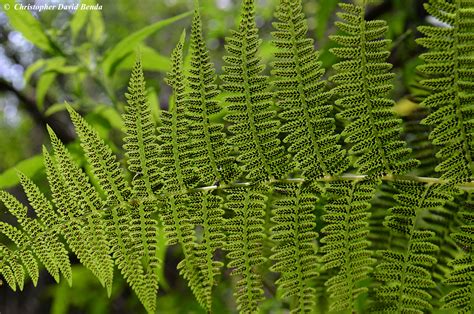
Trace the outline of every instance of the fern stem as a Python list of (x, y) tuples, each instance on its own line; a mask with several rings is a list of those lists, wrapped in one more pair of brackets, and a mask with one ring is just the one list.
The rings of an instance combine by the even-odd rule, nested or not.
[[(452, 181), (444, 179), (431, 177), (423, 177), (411, 175), (399, 175), (389, 174), (379, 177), (383, 181), (395, 182), (400, 181), (410, 181), (434, 184), (446, 184)], [(365, 175), (358, 175), (348, 173), (350, 174), (343, 174), (339, 176), (326, 176), (312, 180), (312, 181), (329, 182), (344, 180), (355, 181), (361, 181), (369, 178), (371, 176)], [(234, 182), (236, 183), (205, 186), (196, 188), (191, 191), (202, 191), (220, 189), (231, 187), (244, 187), (256, 184), (255, 182)], [(265, 183), (298, 183), (305, 182), (305, 178), (289, 178), (287, 179), (275, 179), (269, 180)], [(469, 181), (457, 184), (457, 187), (463, 190), (468, 191), (474, 190), (474, 181)]]

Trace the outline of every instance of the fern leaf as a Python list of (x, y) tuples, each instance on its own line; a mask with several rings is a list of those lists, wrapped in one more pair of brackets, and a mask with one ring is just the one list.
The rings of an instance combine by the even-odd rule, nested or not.
[(376, 182), (368, 181), (355, 182), (337, 181), (332, 183), (326, 188), (329, 195), (328, 202), (325, 207), (326, 213), (322, 218), (327, 224), (320, 230), (324, 236), (320, 242), (324, 244), (321, 248), (323, 267), (326, 271), (334, 268), (339, 272), (326, 281), (327, 291), (330, 295), (330, 303), (329, 307), (331, 311), (351, 310), (355, 309), (355, 301), (362, 294), (367, 293), (367, 288), (360, 286), (360, 282), (367, 279), (372, 270), (371, 266), (375, 260), (371, 257), (372, 253), (368, 248), (370, 244), (368, 240), (369, 229), (368, 225), (370, 202), (375, 192)]
[(314, 270), (317, 263), (316, 256), (316, 249), (314, 241), (317, 237), (315, 230), (316, 224), (313, 209), (316, 198), (308, 189), (298, 184), (290, 183), (288, 184), (278, 184), (275, 189), (280, 197), (274, 204), (275, 208), (271, 219), (275, 224), (271, 229), (271, 238), (278, 244), (271, 249), (275, 253), (270, 257), (276, 263), (269, 269), (282, 275), (276, 282), (281, 291), (284, 298), (293, 297), (296, 301), (292, 304), (291, 313), (303, 313), (310, 312), (315, 306), (315, 298), (316, 291), (313, 287), (314, 280), (319, 274)]
[(393, 88), (391, 81), (393, 73), (389, 72), (391, 65), (385, 61), (389, 55), (388, 47), (390, 40), (382, 39), (387, 29), (385, 21), (365, 21), (365, 5), (339, 4), (344, 12), (337, 15), (344, 21), (335, 23), (347, 35), (337, 35), (330, 37), (342, 47), (332, 49), (333, 54), (344, 60), (333, 66), (337, 73), (329, 79), (338, 85), (333, 90), (338, 96), (336, 103), (342, 110), (337, 117), (349, 122), (342, 133), (345, 141), (352, 144), (349, 154), (357, 156), (354, 166), (362, 173), (370, 175), (393, 174), (404, 173), (418, 165), (418, 161), (409, 157), (411, 150), (400, 140), (401, 126), (401, 120), (396, 117), (392, 109), (394, 102), (386, 97), (387, 93)]
[(127, 202), (131, 199), (131, 192), (120, 165), (110, 149), (99, 136), (95, 130), (76, 112), (72, 108), (67, 107), (87, 158), (100, 185), (107, 197), (104, 219), (106, 223), (107, 236), (112, 248), (114, 258), (117, 266), (148, 312), (154, 312), (156, 305), (156, 281), (143, 269), (140, 239), (135, 237), (133, 226), (138, 223), (130, 213), (132, 205)]
[(109, 295), (111, 293), (113, 277), (113, 260), (109, 254), (110, 250), (105, 231), (106, 227), (100, 211), (103, 205), (98, 193), (90, 184), (87, 177), (73, 161), (68, 151), (48, 126), (48, 130), (55, 155), (55, 162), (45, 149), (44, 154), (48, 181), (50, 185), (54, 202), (65, 226), (64, 235), (73, 252), (77, 255), (82, 264), (90, 269), (99, 279), (107, 289)]
[(149, 288), (148, 303), (155, 299), (154, 294), (158, 288), (158, 275), (157, 268), (160, 264), (156, 254), (157, 246), (157, 239), (158, 221), (151, 216), (158, 206), (155, 197), (162, 180), (159, 171), (159, 148), (155, 133), (156, 129), (146, 97), (145, 82), (141, 62), (137, 59), (129, 83), (129, 92), (126, 96), (127, 100), (124, 117), (126, 135), (124, 139), (124, 147), (125, 153), (128, 158), (128, 169), (134, 176), (132, 182), (132, 199), (139, 201), (131, 203), (130, 238), (136, 239), (133, 250), (140, 258), (144, 270), (145, 282)]
[(474, 309), (474, 213), (474, 200), (473, 199), (472, 192), (468, 194), (467, 199), (462, 209), (459, 213), (462, 223), (457, 232), (453, 233), (451, 236), (465, 252), (449, 263), (452, 269), (445, 279), (444, 283), (455, 288), (445, 295), (442, 299), (443, 304), (442, 308), (445, 309), (457, 310), (458, 313), (471, 313)]
[(239, 276), (234, 293), (240, 313), (257, 313), (259, 302), (263, 300), (262, 280), (256, 268), (265, 262), (266, 258), (262, 254), (262, 249), (264, 236), (264, 222), (266, 202), (266, 196), (263, 194), (269, 189), (262, 185), (251, 186), (253, 187), (241, 188), (232, 188), (228, 190), (226, 207), (233, 212), (234, 216), (226, 221), (226, 230), (228, 233), (227, 242), (225, 248), (228, 252), (227, 256), (230, 260), (227, 267), (232, 269), (231, 275), (235, 276)]
[(426, 10), (432, 15), (448, 25), (444, 27), (434, 26), (421, 26), (417, 29), (426, 36), (416, 41), (429, 50), (421, 56), (425, 63), (417, 68), (426, 77), (419, 82), (433, 93), (421, 103), (433, 111), (422, 123), (434, 127), (429, 136), (433, 143), (442, 147), (436, 155), (442, 162), (434, 169), (442, 173), (441, 177), (457, 182), (473, 180), (474, 176), (474, 142), (473, 138), (474, 126), (472, 122), (474, 118), (474, 112), (472, 108), (474, 104), (473, 79), (474, 70), (472, 50), (474, 49), (474, 39), (472, 31), (474, 3), (470, 1), (462, 1), (430, 0), (425, 5)]
[(375, 295), (378, 301), (374, 306), (375, 311), (409, 311), (413, 313), (424, 313), (433, 307), (430, 302), (432, 297), (426, 290), (435, 286), (430, 269), (437, 261), (433, 256), (440, 248), (434, 243), (435, 235), (434, 231), (418, 229), (417, 224), (424, 211), (442, 206), (451, 198), (450, 187), (440, 186), (410, 182), (398, 182), (395, 187), (401, 192), (395, 196), (398, 205), (391, 208), (385, 222), (386, 227), (395, 233), (402, 235), (405, 239), (404, 246), (398, 250), (384, 250), (379, 252), (383, 261), (376, 268), (374, 275), (377, 280), (384, 282), (383, 286), (376, 288)]
[(122, 170), (111, 150), (100, 137), (96, 131), (75, 111), (69, 105), (67, 108), (76, 131), (81, 141), (81, 145), (92, 168), (93, 173), (98, 180), (101, 187), (107, 196), (107, 205), (112, 206), (124, 204), (130, 198), (130, 190), (126, 181)]
[(174, 105), (171, 112), (163, 112), (162, 118), (163, 126), (158, 128), (159, 140), (161, 144), (160, 157), (165, 179), (163, 189), (168, 197), (163, 214), (164, 223), (169, 245), (179, 243), (183, 251), (184, 258), (178, 266), (182, 275), (188, 282), (190, 288), (201, 306), (210, 311), (211, 303), (210, 297), (212, 288), (206, 276), (199, 267), (201, 261), (197, 261), (196, 250), (196, 237), (189, 206), (190, 199), (187, 191), (195, 182), (192, 165), (192, 158), (189, 148), (189, 135), (185, 113), (185, 80), (183, 70), (183, 48), (185, 36), (184, 31), (172, 54), (172, 71), (168, 73), (167, 82), (173, 88), (174, 98)]
[(196, 172), (199, 173), (201, 183), (206, 186), (212, 185), (217, 180), (227, 183), (232, 181), (238, 176), (238, 170), (235, 163), (234, 158), (230, 156), (230, 148), (227, 144), (222, 124), (213, 122), (211, 117), (221, 111), (220, 103), (214, 98), (220, 93), (215, 83), (216, 77), (214, 67), (210, 60), (209, 54), (202, 33), (202, 27), (201, 16), (198, 8), (196, 8), (194, 13), (190, 43), (192, 49), (191, 64), (187, 77), (187, 81), (190, 91), (186, 96), (186, 113), (189, 124), (189, 136), (193, 158), (193, 163), (196, 168)]
[(282, 0), (276, 13), (279, 22), (273, 24), (276, 31), (272, 33), (274, 39), (273, 44), (277, 49), (275, 53), (276, 60), (273, 64), (272, 74), (275, 78), (276, 93), (279, 100), (277, 104), (282, 110), (279, 115), (285, 122), (279, 130), (287, 134), (284, 141), (290, 145), (288, 149), (293, 155), (305, 178), (317, 178), (327, 175), (338, 175), (348, 168), (348, 160), (344, 152), (338, 144), (339, 136), (335, 134), (335, 120), (331, 118), (332, 106), (328, 104), (331, 93), (325, 91), (326, 82), (321, 80), (324, 70), (318, 60), (318, 54), (313, 47), (313, 40), (306, 37), (307, 23), (303, 14), (301, 1)]
[(132, 187), (135, 197), (139, 197), (144, 198), (149, 196), (153, 196), (158, 189), (161, 181), (159, 171), (158, 148), (158, 144), (154, 133), (156, 128), (151, 113), (147, 99), (145, 83), (141, 61), (137, 59), (131, 74), (128, 91), (125, 95), (127, 99), (127, 103), (123, 117), (125, 125), (124, 149), (126, 153), (128, 165), (128, 169), (134, 176), (132, 182)]
[(29, 203), (33, 208), (39, 220), (39, 226), (44, 233), (45, 241), (49, 249), (48, 254), (71, 286), (72, 282), (72, 274), (71, 267), (67, 251), (63, 244), (59, 241), (57, 232), (55, 231), (59, 220), (59, 218), (54, 210), (52, 205), (35, 184), (27, 177), (23, 174), (19, 173), (20, 181), (28, 199)]
[[(47, 229), (42, 221), (38, 219), (33, 219), (26, 216), (27, 208), (20, 203), (14, 196), (4, 191), (0, 191), (0, 200), (8, 210), (17, 220), (22, 229), (22, 231), (4, 222), (0, 224), (0, 231), (15, 243), (21, 251), (32, 250), (57, 283), (60, 279), (60, 271), (67, 278), (69, 285), (71, 282), (71, 273), (69, 260), (65, 249), (62, 244), (56, 236), (54, 229)], [(32, 259), (32, 255), (26, 252), (22, 254), (28, 262), (26, 263), (27, 269), (31, 269), (30, 275), (37, 281), (37, 267)], [(31, 194), (36, 194), (35, 188), (29, 182), (25, 182), (25, 185)]]
[(278, 138), (279, 132), (279, 121), (275, 119), (275, 112), (271, 110), (273, 104), (267, 77), (261, 74), (263, 69), (258, 56), (258, 49), (261, 41), (258, 36), (258, 31), (255, 23), (254, 0), (244, 0), (241, 9), (241, 19), (238, 31), (232, 31), (232, 37), (227, 38), (226, 50), (228, 54), (224, 59), (228, 66), (224, 66), (225, 74), (220, 77), (226, 83), (222, 85), (223, 90), (230, 94), (225, 100), (229, 114), (224, 118), (233, 125), (228, 128), (232, 135), (229, 139), (229, 143), (236, 147), (238, 155), (237, 160), (242, 164), (242, 168), (247, 178), (253, 180), (260, 181), (272, 178), (280, 178), (288, 172), (288, 159)]

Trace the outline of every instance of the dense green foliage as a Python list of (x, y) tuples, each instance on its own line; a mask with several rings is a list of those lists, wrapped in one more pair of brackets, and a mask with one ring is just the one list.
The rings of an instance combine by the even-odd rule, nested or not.
[[(474, 216), (473, 211), (474, 97), (474, 0), (429, 0), (425, 9), (447, 25), (419, 27), (424, 36), (417, 41), (429, 50), (421, 55), (420, 84), (431, 92), (422, 103), (431, 111), (422, 124), (432, 126), (428, 140), (440, 148), (435, 152), (439, 162), (430, 171), (441, 176), (419, 177), (419, 161), (403, 136), (403, 121), (397, 115), (389, 92), (394, 88), (386, 21), (365, 18), (369, 0), (340, 4), (338, 34), (331, 37), (336, 46), (330, 50), (339, 59), (330, 78), (331, 89), (326, 82), (320, 56), (310, 38), (301, 0), (281, 0), (275, 14), (273, 38), (274, 58), (268, 76), (259, 53), (261, 44), (253, 0), (242, 0), (240, 23), (226, 40), (222, 84), (217, 86), (215, 71), (205, 41), (198, 2), (192, 19), (189, 62), (185, 62), (186, 32), (181, 37), (171, 55), (166, 81), (173, 91), (168, 110), (161, 110), (156, 122), (148, 99), (141, 59), (137, 59), (131, 74), (123, 115), (123, 161), (101, 137), (98, 131), (70, 106), (66, 106), (88, 164), (83, 168), (77, 164), (52, 129), (48, 128), (53, 152), (42, 149), (52, 201), (26, 175), (19, 173), (20, 182), (35, 216), (11, 194), (0, 191), (0, 200), (18, 223), (0, 222), (0, 231), (8, 241), (0, 246), (0, 273), (12, 289), (23, 289), (27, 274), (36, 286), (41, 263), (57, 282), (62, 275), (72, 285), (72, 272), (68, 252), (73, 252), (111, 294), (115, 265), (149, 314), (161, 308), (156, 301), (163, 266), (162, 253), (169, 246), (179, 245), (181, 260), (176, 266), (204, 312), (213, 312), (214, 292), (222, 277), (231, 278), (235, 305), (228, 305), (243, 313), (258, 313), (271, 293), (284, 300), (279, 305), (293, 313), (329, 312), (422, 313), (444, 309), (465, 313), (474, 312)], [(167, 237), (166, 245), (159, 240), (161, 232)], [(224, 123), (217, 117), (224, 114)]]

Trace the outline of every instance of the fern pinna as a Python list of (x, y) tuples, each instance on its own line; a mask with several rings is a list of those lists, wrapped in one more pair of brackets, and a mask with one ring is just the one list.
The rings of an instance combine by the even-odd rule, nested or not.
[[(36, 286), (42, 264), (57, 282), (62, 275), (71, 284), (69, 248), (111, 294), (115, 264), (149, 314), (160, 308), (157, 298), (160, 270), (164, 267), (158, 235), (164, 233), (172, 250), (180, 251), (182, 258), (177, 267), (204, 312), (215, 312), (216, 286), (232, 287), (236, 310), (242, 313), (269, 312), (267, 299), (274, 294), (280, 305), (292, 313), (332, 312), (425, 313), (441, 310), (471, 314), (474, 302), (474, 280), (472, 184), (473, 125), (472, 68), (474, 2), (470, 0), (426, 0), (426, 12), (445, 23), (441, 26), (421, 26), (418, 43), (429, 50), (421, 54), (420, 85), (432, 93), (421, 102), (430, 115), (413, 127), (427, 134), (438, 150), (439, 166), (432, 166), (436, 160), (422, 161), (423, 169), (415, 170), (419, 163), (401, 137), (403, 124), (393, 109), (391, 65), (388, 61), (390, 41), (384, 37), (389, 27), (383, 20), (366, 20), (370, 0), (341, 3), (332, 53), (340, 59), (329, 72), (330, 89), (324, 78), (325, 71), (309, 34), (301, 0), (280, 0), (273, 23), (271, 77), (264, 75), (254, 0), (243, 0), (238, 28), (228, 36), (220, 86), (206, 45), (199, 4), (196, 0), (190, 35), (189, 64), (185, 64), (185, 31), (171, 55), (171, 68), (165, 80), (172, 89), (168, 109), (161, 111), (156, 122), (147, 98), (142, 64), (139, 57), (132, 70), (123, 113), (123, 163), (92, 126), (72, 108), (68, 108), (90, 170), (85, 172), (49, 127), (52, 150), (42, 148), (51, 197), (20, 172), (20, 182), (36, 217), (10, 193), (0, 191), (0, 201), (17, 223), (0, 222), (0, 232), (5, 242), (0, 245), (0, 273), (12, 289), (23, 289), (28, 276)], [(441, 178), (418, 177), (414, 174), (432, 175), (437, 170)], [(418, 140), (407, 138), (413, 146)]]

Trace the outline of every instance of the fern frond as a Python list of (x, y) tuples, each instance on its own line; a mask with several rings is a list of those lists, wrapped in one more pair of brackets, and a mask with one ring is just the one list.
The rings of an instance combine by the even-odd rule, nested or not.
[(232, 269), (231, 275), (235, 276), (239, 276), (234, 293), (240, 313), (258, 313), (259, 302), (263, 300), (263, 290), (261, 277), (257, 271), (257, 267), (265, 262), (266, 258), (262, 254), (264, 234), (264, 221), (267, 196), (263, 195), (269, 190), (265, 185), (257, 185), (252, 187), (240, 188), (232, 188), (228, 189), (227, 201), (225, 206), (233, 212), (233, 217), (226, 220), (226, 230), (228, 233), (227, 242), (224, 248), (228, 251), (227, 257), (231, 260), (226, 266)]
[[(60, 279), (60, 272), (63, 273), (69, 284), (71, 284), (71, 273), (70, 264), (67, 252), (57, 236), (55, 228), (47, 228), (45, 223), (41, 218), (35, 219), (27, 217), (27, 208), (23, 205), (12, 195), (4, 191), (0, 191), (0, 200), (11, 214), (16, 218), (21, 228), (20, 230), (4, 222), (0, 222), (0, 231), (17, 245), (25, 259), (25, 264), (31, 277), (37, 282), (37, 266), (31, 253), (27, 253), (28, 249), (33, 252), (55, 280), (58, 283)], [(37, 191), (33, 183), (26, 181), (22, 174), (25, 188), (28, 190), (29, 198), (37, 200), (35, 208), (43, 205), (42, 196), (36, 195), (40, 191)], [(43, 211), (42, 218), (45, 214), (44, 211), (49, 211), (47, 204), (46, 207), (39, 208), (39, 212)]]
[(127, 103), (123, 117), (125, 127), (124, 148), (127, 159), (128, 169), (134, 176), (132, 182), (132, 188), (134, 196), (142, 198), (153, 196), (159, 188), (161, 180), (159, 171), (158, 146), (155, 135), (155, 124), (153, 120), (147, 99), (145, 83), (141, 61), (137, 59), (131, 74), (128, 91), (125, 95), (127, 99)]
[(428, 52), (421, 55), (425, 63), (417, 68), (426, 77), (419, 82), (433, 93), (421, 103), (434, 111), (421, 123), (434, 127), (429, 137), (434, 144), (442, 147), (436, 155), (443, 162), (434, 169), (442, 173), (440, 177), (458, 182), (474, 180), (474, 112), (473, 108), (474, 104), (474, 65), (472, 52), (474, 48), (474, 37), (472, 33), (474, 2), (458, 0), (453, 1), (439, 0), (430, 0), (425, 6), (426, 10), (432, 15), (447, 24), (447, 26), (421, 26), (417, 29), (426, 36), (416, 41), (422, 46), (428, 48)]
[(171, 55), (172, 69), (167, 75), (166, 82), (173, 88), (173, 105), (170, 111), (161, 111), (161, 118), (162, 126), (158, 128), (158, 140), (160, 144), (160, 156), (159, 161), (162, 166), (162, 172), (164, 180), (164, 191), (169, 193), (186, 192), (187, 188), (192, 187), (196, 183), (192, 161), (192, 157), (189, 151), (189, 135), (185, 113), (185, 79), (183, 69), (183, 50), (185, 34), (183, 31), (181, 38)]
[(293, 297), (296, 301), (291, 304), (291, 313), (308, 313), (315, 307), (315, 295), (314, 280), (318, 275), (316, 268), (317, 263), (315, 241), (317, 234), (314, 230), (316, 226), (315, 217), (313, 213), (315, 203), (317, 199), (308, 189), (300, 184), (290, 183), (288, 184), (278, 184), (275, 189), (279, 197), (275, 202), (271, 220), (275, 225), (270, 229), (271, 233), (270, 238), (278, 244), (272, 248), (273, 254), (270, 258), (276, 262), (269, 270), (282, 274), (276, 283), (281, 291), (283, 298)]
[(375, 295), (377, 301), (374, 306), (375, 312), (394, 311), (402, 311), (422, 314), (432, 308), (430, 301), (432, 297), (426, 290), (435, 286), (430, 270), (437, 261), (433, 256), (440, 248), (434, 243), (435, 237), (435, 232), (418, 228), (417, 224), (424, 211), (442, 206), (451, 198), (451, 187), (417, 183), (413, 182), (396, 182), (396, 188), (401, 192), (393, 197), (397, 200), (398, 205), (391, 208), (385, 222), (385, 226), (393, 232), (404, 237), (404, 246), (398, 250), (385, 250), (378, 252), (383, 261), (375, 268), (374, 277), (385, 284), (376, 288)]
[[(145, 270), (142, 264), (143, 253), (141, 239), (136, 237), (136, 232), (133, 228), (137, 223), (141, 224), (131, 213), (134, 205), (130, 203), (132, 194), (119, 163), (111, 150), (99, 136), (95, 130), (76, 112), (72, 108), (68, 107), (71, 119), (79, 136), (85, 154), (94, 174), (107, 197), (104, 214), (106, 225), (107, 236), (113, 252), (113, 256), (117, 266), (148, 312), (154, 312), (156, 305), (156, 293), (157, 283), (149, 269)], [(146, 266), (156, 267), (153, 260)], [(139, 199), (138, 203), (143, 204)]]
[(275, 78), (274, 84), (279, 101), (277, 105), (283, 110), (279, 115), (285, 122), (279, 130), (287, 134), (284, 141), (289, 144), (288, 151), (293, 154), (298, 167), (302, 171), (305, 178), (317, 178), (327, 175), (338, 175), (348, 168), (348, 160), (345, 153), (338, 144), (339, 136), (335, 134), (335, 122), (331, 115), (332, 107), (329, 103), (330, 93), (325, 90), (326, 82), (321, 80), (324, 70), (318, 60), (318, 55), (313, 46), (313, 40), (307, 37), (307, 23), (303, 13), (301, 1), (282, 0), (275, 15), (279, 21), (273, 24), (276, 31), (272, 32), (274, 45), (276, 49), (272, 73)]
[(201, 16), (198, 8), (196, 8), (194, 13), (190, 43), (192, 49), (191, 64), (187, 77), (187, 81), (190, 91), (186, 96), (186, 114), (188, 119), (190, 132), (189, 137), (191, 143), (189, 148), (193, 157), (193, 162), (200, 177), (201, 184), (207, 186), (211, 185), (217, 180), (227, 183), (233, 181), (238, 175), (238, 168), (233, 157), (230, 156), (230, 146), (227, 144), (223, 125), (212, 121), (212, 115), (218, 114), (221, 110), (220, 103), (215, 98), (220, 92), (215, 83), (216, 77), (214, 67), (210, 60), (209, 52), (206, 46), (203, 36)]
[[(61, 232), (71, 249), (77, 256), (82, 265), (91, 270), (94, 275), (99, 279), (102, 285), (106, 287), (110, 294), (113, 277), (113, 262), (109, 254), (109, 248), (105, 237), (104, 226), (101, 220), (96, 217), (91, 226), (87, 221), (88, 219), (93, 220), (91, 216), (86, 218), (80, 204), (86, 200), (83, 198), (77, 199), (73, 202), (69, 195), (71, 195), (67, 184), (61, 174), (56, 163), (49, 154), (45, 147), (43, 147), (43, 153), (48, 181), (50, 185), (53, 197), (53, 201), (59, 213), (59, 223), (63, 226)], [(87, 227), (103, 227), (95, 233), (88, 232)]]
[(56, 229), (59, 219), (50, 202), (35, 184), (26, 176), (22, 173), (18, 173), (20, 181), (29, 202), (38, 217), (38, 226), (40, 227), (40, 231), (44, 231), (45, 242), (47, 245), (49, 250), (48, 254), (52, 259), (66, 279), (71, 287), (72, 281), (72, 275), (71, 266), (67, 251), (63, 244), (60, 241)]
[(225, 74), (220, 77), (226, 83), (222, 85), (223, 90), (229, 94), (225, 99), (229, 113), (225, 118), (231, 125), (228, 129), (233, 134), (229, 138), (229, 143), (236, 147), (238, 155), (237, 159), (242, 165), (243, 171), (248, 179), (252, 180), (261, 181), (271, 178), (280, 178), (288, 172), (288, 159), (278, 137), (280, 123), (275, 117), (275, 113), (272, 109), (272, 94), (268, 91), (269, 87), (268, 78), (261, 74), (264, 66), (260, 64), (260, 59), (258, 55), (258, 50), (261, 41), (258, 36), (258, 30), (255, 23), (255, 7), (254, 0), (244, 0), (241, 9), (241, 18), (238, 31), (232, 31), (232, 37), (227, 38), (226, 50), (229, 54), (223, 58), (227, 65), (223, 67)]
[(186, 190), (195, 184), (192, 154), (189, 150), (189, 135), (185, 113), (185, 80), (183, 70), (183, 48), (185, 36), (184, 31), (180, 40), (172, 53), (172, 71), (168, 73), (167, 82), (173, 88), (174, 98), (174, 105), (171, 112), (163, 112), (162, 119), (163, 126), (158, 129), (158, 137), (161, 145), (160, 152), (160, 159), (163, 166), (164, 182), (163, 189), (168, 195), (163, 214), (164, 223), (169, 245), (180, 244), (185, 258), (178, 265), (181, 274), (188, 282), (190, 288), (201, 306), (210, 312), (211, 300), (212, 282), (207, 280), (211, 275), (202, 271), (199, 265), (201, 261), (197, 260), (197, 247), (194, 227), (190, 213), (193, 209), (189, 207), (190, 198)]
[(224, 227), (225, 221), (223, 217), (225, 211), (222, 209), (223, 203), (222, 198), (212, 193), (212, 191), (206, 191), (189, 194), (190, 219), (197, 230), (201, 227), (202, 233), (197, 235), (198, 240), (194, 252), (196, 257), (195, 261), (203, 277), (203, 281), (202, 285), (204, 289), (207, 307), (210, 308), (212, 303), (212, 289), (217, 283), (216, 276), (220, 275), (221, 270), (223, 263), (215, 260), (214, 256), (217, 249), (223, 248), (225, 241)]
[[(81, 254), (78, 250), (85, 248), (84, 266), (88, 266), (88, 254), (93, 260), (89, 262), (97, 267), (91, 269), (101, 282), (106, 287), (109, 294), (111, 293), (113, 278), (113, 261), (110, 255), (110, 249), (106, 232), (106, 225), (102, 215), (103, 202), (99, 194), (89, 181), (88, 177), (73, 160), (66, 148), (58, 138), (51, 128), (48, 127), (51, 143), (54, 150), (55, 164), (47, 156), (45, 152), (45, 159), (48, 181), (50, 185), (56, 207), (63, 218), (63, 222), (67, 227), (65, 234), (66, 240), (68, 240), (71, 248), (82, 262)], [(79, 237), (73, 235), (77, 232), (81, 233)], [(76, 239), (80, 239), (80, 242), (75, 245)]]
[(393, 87), (391, 80), (394, 75), (389, 71), (393, 65), (385, 61), (389, 55), (388, 46), (390, 41), (383, 38), (387, 29), (386, 22), (381, 20), (365, 21), (365, 3), (361, 6), (341, 3), (340, 5), (344, 12), (337, 13), (344, 22), (336, 22), (337, 27), (347, 34), (331, 36), (332, 40), (342, 46), (331, 49), (332, 53), (343, 60), (335, 65), (336, 74), (329, 79), (338, 85), (333, 90), (338, 96), (336, 103), (342, 110), (337, 117), (349, 122), (342, 133), (345, 141), (352, 144), (349, 154), (357, 156), (354, 166), (362, 173), (377, 176), (383, 174), (399, 174), (404, 173), (418, 165), (418, 161), (409, 157), (411, 151), (400, 138), (401, 130), (401, 120), (396, 117), (392, 109), (394, 102), (387, 98), (387, 94)]
[(122, 170), (119, 163), (109, 147), (105, 143), (94, 129), (71, 107), (67, 106), (70, 116), (81, 142), (81, 146), (84, 151), (88, 161), (92, 168), (94, 175), (98, 180), (101, 188), (105, 193), (107, 197), (107, 206), (123, 205), (130, 197), (130, 189), (126, 181)]
[(447, 275), (444, 284), (456, 287), (442, 298), (443, 305), (442, 308), (445, 309), (457, 310), (458, 313), (472, 313), (474, 309), (474, 201), (472, 191), (467, 197), (467, 199), (459, 215), (463, 224), (459, 228), (459, 230), (451, 235), (451, 236), (464, 251), (460, 256), (449, 263), (452, 268), (451, 272)]
[(355, 300), (362, 294), (366, 293), (368, 289), (359, 285), (360, 282), (367, 279), (372, 270), (371, 266), (375, 261), (372, 257), (372, 252), (367, 248), (371, 245), (367, 238), (369, 233), (368, 222), (370, 215), (370, 202), (375, 192), (376, 182), (368, 181), (355, 182), (337, 181), (331, 183), (327, 188), (329, 196), (325, 209), (326, 213), (322, 219), (327, 223), (321, 230), (323, 247), (321, 247), (323, 267), (326, 271), (334, 268), (339, 272), (326, 281), (327, 291), (330, 295), (330, 303), (329, 307), (331, 311), (353, 310), (355, 306)]

